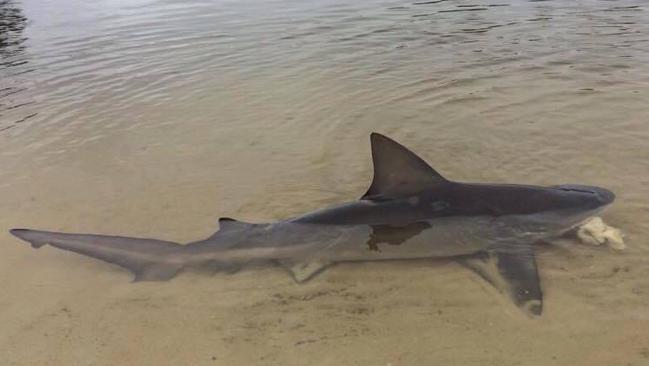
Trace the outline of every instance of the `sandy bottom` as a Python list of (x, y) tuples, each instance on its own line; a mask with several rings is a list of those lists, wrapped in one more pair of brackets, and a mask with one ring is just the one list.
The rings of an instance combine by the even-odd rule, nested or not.
[[(476, 275), (448, 260), (336, 265), (306, 284), (296, 284), (279, 268), (248, 269), (231, 275), (189, 271), (166, 283), (132, 283), (130, 274), (116, 267), (47, 247), (37, 251), (2, 233), (3, 253), (0, 276), (4, 294), (0, 298), (0, 357), (3, 365), (305, 365), (411, 365), (416, 364), (475, 365), (645, 365), (649, 363), (649, 268), (644, 257), (631, 247), (623, 252), (566, 241), (539, 248), (538, 256), (545, 296), (545, 310), (541, 319), (528, 318)], [(114, 219), (145, 237), (160, 229), (154, 222), (147, 229), (125, 217)], [(74, 220), (61, 216), (61, 228), (79, 232), (81, 224), (66, 223)], [(207, 225), (205, 217), (192, 224), (192, 216), (178, 219), (178, 225)], [(113, 203), (113, 208), (103, 213), (110, 217), (122, 205)], [(34, 214), (36, 223), (54, 219)], [(27, 211), (38, 204), (34, 201), (22, 206)], [(196, 235), (188, 233), (172, 239), (182, 240)]]
[[(555, 255), (544, 256), (541, 261), (546, 297), (546, 310), (542, 318), (534, 320), (527, 318), (479, 280), (456, 265), (449, 263), (406, 265), (391, 264), (341, 265), (307, 285), (295, 285), (279, 270), (260, 270), (240, 273), (233, 277), (186, 274), (171, 282), (130, 284), (125, 274), (95, 263), (84, 264), (73, 258), (58, 258), (59, 265), (76, 268), (66, 271), (43, 270), (19, 281), (5, 281), (0, 319), (4, 325), (1, 342), (3, 365), (175, 365), (180, 364), (203, 365), (325, 365), (358, 364), (406, 365), (417, 364), (485, 365), (644, 365), (649, 362), (647, 301), (649, 286), (632, 282), (638, 276), (646, 278), (647, 272), (625, 264), (621, 266), (603, 265), (596, 257), (607, 253), (564, 259)], [(34, 261), (43, 263), (60, 255), (47, 253)], [(610, 296), (610, 290), (627, 292), (626, 296)]]
[[(440, 160), (448, 178), (485, 176), (481, 180), (553, 184), (569, 181), (607, 186), (619, 194), (616, 203), (602, 215), (607, 223), (624, 231), (628, 248), (623, 252), (571, 242), (539, 248), (538, 259), (545, 298), (543, 317), (529, 319), (479, 277), (450, 261), (349, 264), (333, 267), (305, 285), (295, 284), (283, 270), (274, 268), (249, 269), (232, 275), (186, 272), (166, 283), (133, 283), (125, 270), (47, 246), (37, 251), (7, 233), (9, 228), (20, 227), (70, 232), (114, 234), (187, 242), (205, 237), (215, 230), (218, 215), (263, 222), (289, 216), (341, 201), (353, 199), (363, 192), (370, 176), (367, 136), (337, 144), (327, 135), (314, 140), (313, 148), (300, 144), (289, 148), (297, 154), (289, 159), (275, 140), (258, 139), (265, 142), (259, 149), (243, 143), (228, 144), (227, 154), (203, 149), (185, 150), (173, 144), (137, 151), (148, 143), (122, 135), (116, 151), (110, 142), (87, 146), (84, 155), (67, 155), (67, 163), (50, 168), (41, 164), (16, 165), (0, 187), (3, 203), (0, 238), (0, 325), (0, 364), (5, 365), (421, 365), (560, 365), (573, 366), (648, 365), (649, 359), (649, 259), (646, 242), (649, 232), (646, 203), (648, 188), (640, 174), (644, 153), (638, 146), (629, 160), (623, 143), (607, 146), (608, 155), (620, 165), (608, 165), (580, 150), (569, 150), (576, 160), (552, 158), (562, 151), (536, 144), (522, 149), (505, 165), (498, 161), (510, 155), (506, 144), (485, 159), (467, 151), (474, 159), (436, 155), (413, 137), (404, 139), (429, 160)], [(530, 149), (551, 157), (538, 165)]]

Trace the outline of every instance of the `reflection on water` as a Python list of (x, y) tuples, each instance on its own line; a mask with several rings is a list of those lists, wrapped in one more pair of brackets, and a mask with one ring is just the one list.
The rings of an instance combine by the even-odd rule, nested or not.
[[(485, 99), (484, 87), (497, 88), (492, 78), (510, 83), (522, 73), (550, 80), (581, 82), (576, 91), (589, 92), (600, 86), (636, 81), (638, 76), (628, 70), (642, 65), (647, 59), (647, 18), (643, 8), (635, 2), (590, 1), (577, 3), (557, 1), (502, 3), (487, 1), (476, 2), (436, 1), (407, 3), (366, 1), (349, 3), (327, 0), (301, 4), (292, 1), (256, 2), (193, 2), (190, 6), (183, 2), (128, 2), (103, 1), (95, 4), (74, 3), (74, 12), (54, 4), (34, 2), (25, 4), (33, 20), (30, 56), (26, 55), (23, 31), (25, 18), (13, 2), (3, 1), (3, 26), (8, 28), (3, 54), (4, 71), (15, 80), (10, 92), (15, 93), (32, 84), (39, 105), (21, 108), (24, 117), (46, 110), (30, 123), (60, 135), (80, 127), (92, 130), (108, 124), (111, 128), (132, 128), (134, 121), (116, 120), (115, 115), (141, 105), (152, 107), (172, 103), (181, 103), (228, 90), (243, 100), (249, 92), (242, 84), (243, 80), (303, 89), (299, 79), (312, 85), (319, 80), (340, 81), (338, 88), (346, 88), (349, 83), (358, 83), (365, 105), (401, 102), (434, 103), (456, 85), (471, 83), (473, 87), (462, 99), (476, 100)], [(307, 96), (295, 102), (302, 105), (320, 98), (331, 98), (333, 86), (319, 87), (309, 86)], [(16, 106), (26, 102), (11, 100), (3, 94), (6, 105)], [(35, 68), (39, 72), (17, 78)]]
[(13, 111), (31, 103), (25, 100), (24, 93), (26, 89), (26, 83), (20, 76), (30, 71), (25, 53), (25, 37), (23, 33), (26, 25), (26, 19), (19, 7), (13, 0), (1, 0), (0, 5), (0, 79), (2, 83), (0, 87), (0, 118), (0, 132), (11, 128), (36, 115), (32, 114), (24, 115), (24, 111)]
[[(9, 355), (9, 364), (304, 364), (411, 364), (640, 365), (647, 360), (649, 313), (649, 226), (647, 202), (649, 195), (649, 65), (649, 16), (642, 0), (526, 1), (491, 0), (425, 1), (256, 0), (248, 1), (106, 0), (53, 2), (0, 0), (0, 258), (0, 278), (5, 296), (0, 297), (0, 354)], [(370, 131), (381, 131), (410, 146), (444, 175), (455, 180), (543, 184), (584, 183), (611, 188), (619, 197), (604, 219), (627, 233), (628, 251), (621, 254), (574, 245), (544, 249), (538, 257), (548, 306), (542, 319), (531, 323), (468, 274), (451, 264), (390, 264), (339, 266), (312, 283), (298, 287), (278, 270), (250, 271), (229, 276), (186, 274), (166, 284), (129, 284), (124, 273), (85, 259), (48, 250), (31, 251), (6, 233), (6, 228), (24, 226), (61, 231), (111, 233), (188, 242), (213, 233), (219, 215), (261, 222), (286, 217), (335, 202), (358, 198), (365, 190), (371, 174), (367, 138)]]

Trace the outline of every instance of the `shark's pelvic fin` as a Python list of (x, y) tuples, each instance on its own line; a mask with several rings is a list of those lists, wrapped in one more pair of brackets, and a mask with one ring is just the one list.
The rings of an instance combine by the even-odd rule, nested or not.
[(89, 256), (109, 263), (118, 265), (131, 271), (135, 276), (133, 281), (163, 281), (174, 277), (178, 271), (184, 266), (179, 256), (173, 256), (183, 247), (176, 243), (158, 240), (99, 235), (79, 234), (72, 234), (23, 229), (13, 229), (9, 232), (15, 236), (30, 243), (35, 248), (39, 248), (46, 244), (65, 250)]
[(182, 268), (182, 264), (176, 264), (164, 262), (159, 263), (154, 263), (138, 267), (134, 272), (135, 275), (132, 282), (149, 281), (166, 281), (174, 277)]
[(460, 258), (460, 263), (473, 270), (499, 290), (509, 296), (517, 306), (521, 308), (527, 314), (536, 316), (541, 315), (543, 307), (542, 293), (533, 248), (525, 245), (510, 251), (491, 251), (468, 257)]
[(370, 187), (361, 199), (391, 199), (408, 197), (429, 188), (449, 182), (422, 159), (404, 146), (385, 136), (377, 133), (371, 133), (371, 146), (374, 169), (374, 176)]
[(296, 282), (299, 283), (305, 282), (311, 279), (323, 271), (333, 263), (323, 260), (296, 261), (285, 259), (281, 260), (277, 262), (288, 271)]

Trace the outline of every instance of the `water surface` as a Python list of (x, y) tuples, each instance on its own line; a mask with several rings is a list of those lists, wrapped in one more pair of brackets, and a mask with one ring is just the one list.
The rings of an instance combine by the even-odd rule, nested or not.
[[(252, 0), (248, 1), (74, 1), (0, 0), (0, 281), (4, 292), (0, 299), (0, 360), (7, 365), (140, 365), (144, 364), (243, 365), (437, 364), (450, 365), (639, 365), (649, 363), (649, 13), (644, 1), (513, 1), (509, 0), (429, 1)], [(384, 133), (412, 148), (451, 180), (545, 184), (576, 183), (605, 186), (619, 197), (603, 218), (625, 232), (628, 249), (622, 253), (582, 245), (542, 248), (538, 256), (545, 296), (544, 317), (530, 320), (476, 276), (450, 261), (340, 265), (305, 285), (297, 285), (280, 269), (247, 270), (234, 275), (186, 273), (167, 283), (130, 283), (130, 274), (118, 268), (47, 247), (36, 252), (6, 233), (12, 227), (153, 237), (184, 243), (215, 232), (219, 215), (261, 222), (283, 218), (336, 202), (355, 199), (365, 191), (371, 176), (368, 134), (373, 131)]]

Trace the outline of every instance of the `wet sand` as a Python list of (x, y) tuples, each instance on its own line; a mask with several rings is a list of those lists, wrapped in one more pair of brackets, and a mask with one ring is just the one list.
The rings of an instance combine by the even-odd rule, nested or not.
[[(80, 10), (76, 25), (89, 30), (86, 39), (41, 14), (31, 2), (22, 12), (35, 22), (25, 29), (28, 61), (38, 70), (11, 78), (26, 90), (0, 101), (33, 103), (4, 111), (0, 123), (15, 126), (0, 132), (0, 286), (0, 365), (427, 365), (649, 365), (649, 72), (646, 45), (646, 11), (639, 2), (610, 3), (585, 1), (581, 9), (547, 2), (460, 13), (435, 13), (454, 18), (422, 24), (422, 13), (461, 9), (454, 4), (432, 9), (409, 3), (405, 10), (392, 9), (400, 4), (337, 5), (324, 2), (313, 8), (280, 1), (269, 15), (260, 4), (223, 9), (241, 23), (214, 23), (210, 16), (191, 27), (190, 18), (207, 10), (195, 3), (176, 15), (173, 3), (153, 6), (155, 16), (136, 18), (144, 8), (113, 6)], [(215, 232), (220, 215), (255, 221), (280, 219), (337, 202), (356, 199), (364, 192), (371, 178), (369, 132), (383, 132), (410, 147), (451, 180), (545, 184), (578, 183), (608, 187), (617, 194), (617, 201), (602, 216), (625, 233), (627, 249), (621, 253), (570, 242), (539, 248), (538, 259), (545, 299), (543, 317), (531, 320), (478, 277), (449, 260), (338, 265), (304, 285), (295, 284), (281, 268), (255, 268), (230, 275), (191, 271), (164, 283), (131, 283), (131, 275), (119, 268), (49, 247), (35, 250), (7, 233), (12, 227), (149, 237), (187, 243)], [(146, 21), (161, 21), (176, 29), (213, 29), (233, 37), (228, 46), (181, 33), (146, 33)], [(118, 64), (96, 58), (92, 46), (115, 51)], [(121, 26), (133, 32), (121, 49), (113, 49)], [(283, 22), (282, 10), (295, 8), (293, 23)], [(494, 23), (503, 25), (480, 33), (469, 31)], [(62, 62), (55, 53), (82, 55)], [(93, 27), (83, 22), (83, 14), (98, 20)], [(251, 48), (253, 33), (258, 35), (260, 49)], [(609, 29), (595, 26), (617, 24), (617, 36)], [(18, 73), (19, 64), (1, 71)], [(373, 31), (398, 27), (393, 33)], [(577, 30), (568, 24), (581, 19)], [(514, 16), (519, 25), (507, 25)], [(248, 27), (256, 19), (260, 28)]]

